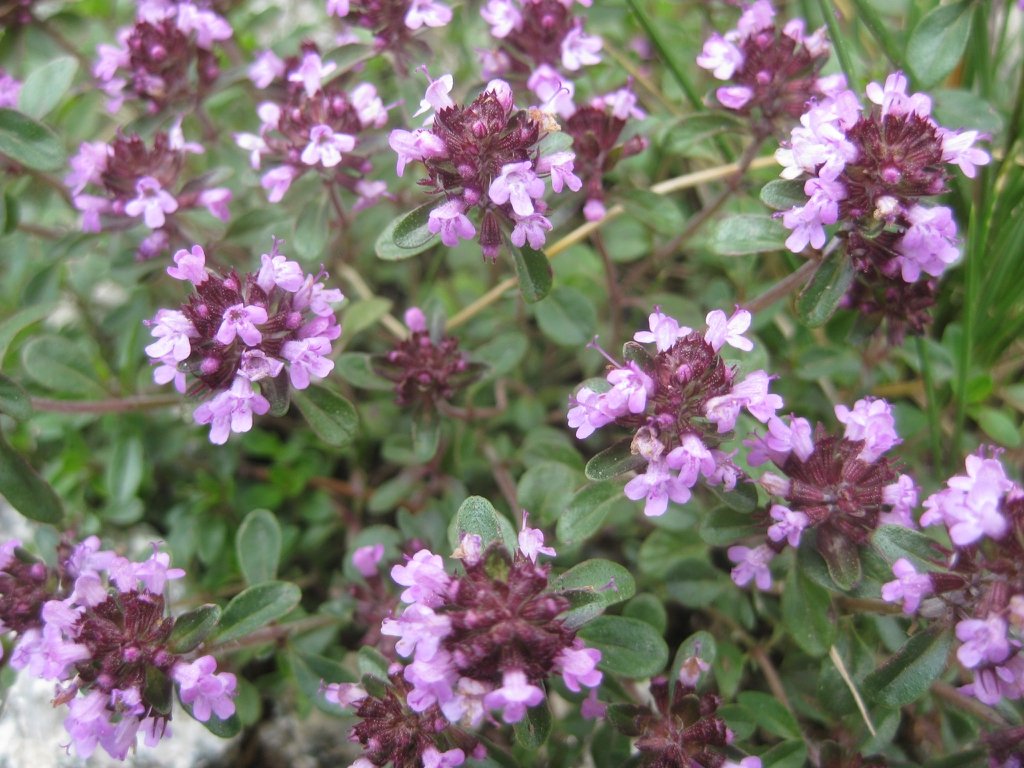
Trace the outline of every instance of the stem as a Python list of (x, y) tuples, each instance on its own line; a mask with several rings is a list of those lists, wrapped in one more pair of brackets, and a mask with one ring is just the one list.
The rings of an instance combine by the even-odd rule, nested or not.
[(928, 419), (933, 466), (939, 466), (942, 460), (940, 417), (930, 362), (923, 336), (919, 336), (915, 338), (925, 392), (926, 406)]
[(829, 656), (854, 699), (856, 705), (866, 726), (873, 737), (878, 735), (855, 683), (852, 679), (841, 656), (834, 645), (829, 648)]
[(812, 275), (819, 265), (817, 260), (808, 260), (796, 270), (780, 280), (761, 294), (746, 304), (744, 308), (753, 313), (763, 310), (789, 294), (797, 287), (801, 285)]
[(893, 66), (899, 69), (905, 69), (900, 52), (900, 48), (885, 22), (880, 17), (870, 2), (866, 0), (853, 0), (858, 17), (863, 23), (881, 47), (883, 52)]
[(654, 256), (654, 263), (675, 252), (692, 238), (710, 218), (714, 216), (721, 207), (738, 188), (751, 164), (754, 160), (767, 135), (757, 134), (751, 143), (744, 151), (741, 157), (737, 162), (738, 168), (727, 180), (725, 189), (721, 190), (715, 198), (688, 220), (685, 229)]
[(160, 409), (181, 404), (182, 398), (178, 395), (155, 395), (151, 396), (137, 396), (96, 400), (64, 400), (36, 397), (31, 398), (32, 408), (38, 411), (64, 413), (120, 413)]
[(600, 232), (595, 232), (592, 241), (602, 260), (607, 282), (608, 299), (610, 306), (612, 321), (612, 338), (621, 338), (622, 314), (622, 295), (621, 286), (614, 265), (606, 248)]
[(853, 88), (859, 81), (855, 78), (851, 59), (847, 49), (845, 40), (836, 18), (838, 10), (834, 8), (830, 0), (818, 0), (823, 17), (828, 30), (830, 41), (835, 52), (841, 68), (847, 79), (849, 87)]
[(972, 697), (961, 694), (957, 689), (945, 682), (937, 681), (931, 687), (931, 691), (940, 698), (950, 703), (957, 709), (965, 709), (975, 716), (989, 723), (999, 726), (1010, 725), (1000, 714)]
[(517, 497), (517, 487), (502, 460), (493, 446), (488, 442), (483, 442), (483, 452), (491, 467), (496, 482), (512, 513), (519, 507)]
[(237, 650), (246, 647), (250, 647), (280, 640), (290, 635), (312, 630), (339, 623), (339, 619), (335, 617), (319, 615), (309, 617), (292, 622), (263, 628), (241, 638), (223, 643), (219, 643), (209, 646), (204, 649), (207, 653), (215, 654)]
[[(343, 264), (339, 267), (339, 273), (351, 284), (354, 291), (360, 298), (365, 299), (375, 298), (372, 290), (351, 265)], [(406, 327), (392, 315), (388, 313), (381, 318), (381, 322), (397, 339), (404, 339), (407, 334)]]
[[(739, 169), (739, 163), (730, 163), (683, 175), (651, 186), (649, 190), (660, 195), (697, 186), (712, 181), (728, 177)], [(600, 221), (584, 223), (563, 237), (544, 251), (548, 259), (552, 259), (560, 253), (585, 239), (602, 226), (624, 213), (626, 209), (621, 205), (617, 204), (608, 209), (605, 216)], [(446, 329), (450, 330), (463, 324), (502, 297), (507, 291), (516, 287), (517, 278), (508, 278), (495, 286), (476, 300), (465, 307), (449, 319)], [(748, 170), (764, 168), (776, 164), (774, 157), (759, 157), (749, 163)]]
[(43, 20), (33, 16), (33, 22), (34, 26), (41, 27), (45, 33), (49, 35), (57, 44), (76, 59), (83, 70), (87, 72), (91, 71), (92, 63), (89, 59), (70, 43), (70, 41), (61, 33), (47, 20)]
[(650, 19), (639, 5), (638, 0), (626, 0), (627, 5), (641, 27), (648, 36), (691, 105), (698, 110), (702, 110), (703, 105), (699, 94), (683, 69), (675, 59), (671, 52), (662, 39), (660, 33), (652, 23)]

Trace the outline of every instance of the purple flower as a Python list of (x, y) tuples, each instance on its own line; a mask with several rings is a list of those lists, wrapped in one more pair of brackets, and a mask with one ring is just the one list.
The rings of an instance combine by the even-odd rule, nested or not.
[(272, 169), (263, 175), (260, 182), (262, 188), (266, 190), (268, 194), (268, 202), (275, 203), (280, 202), (298, 173), (292, 166), (287, 165), (283, 165)]
[(339, 164), (342, 159), (342, 153), (350, 152), (355, 148), (356, 142), (355, 137), (344, 133), (335, 133), (329, 126), (321, 124), (312, 127), (309, 136), (310, 140), (300, 157), (301, 161), (307, 165), (314, 165), (319, 164), (326, 168), (330, 168)]
[(847, 440), (855, 441), (864, 440), (864, 445), (859, 458), (866, 462), (873, 462), (892, 447), (902, 442), (895, 430), (895, 422), (889, 403), (883, 399), (866, 398), (856, 401), (852, 410), (841, 404), (834, 406), (837, 420), (846, 425), (844, 436)]
[(711, 71), (715, 78), (722, 80), (727, 80), (731, 78), (738, 67), (742, 66), (744, 59), (743, 53), (734, 45), (717, 33), (711, 36), (705, 43), (701, 54), (697, 57), (696, 62), (701, 68)]
[(358, 703), (367, 697), (367, 692), (358, 685), (350, 683), (332, 683), (327, 685), (321, 684), (320, 692), (326, 700), (334, 703), (343, 708), (347, 708)]
[(230, 389), (219, 393), (209, 401), (198, 405), (192, 415), (197, 424), (211, 424), (210, 441), (215, 444), (224, 444), (231, 432), (242, 433), (251, 430), (253, 414), (266, 414), (270, 408), (270, 403), (264, 397), (253, 390), (251, 382), (242, 376), (237, 376)]
[(942, 158), (945, 162), (957, 165), (967, 178), (974, 178), (976, 174), (976, 166), (987, 165), (991, 160), (990, 154), (972, 145), (980, 136), (978, 131), (964, 131), (960, 132), (942, 129), (942, 144), (943, 154)]
[(414, 603), (406, 608), (399, 619), (385, 619), (382, 623), (381, 634), (400, 638), (396, 644), (396, 650), (402, 657), (411, 657), (414, 653), (417, 661), (430, 661), (438, 652), (441, 641), (452, 631), (451, 621), (446, 615), (435, 613), (433, 609), (421, 603)]
[(443, 140), (428, 130), (418, 129), (410, 132), (400, 129), (394, 129), (389, 136), (389, 145), (398, 155), (396, 170), (397, 176), (402, 176), (406, 165), (411, 162), (424, 160), (429, 157), (443, 157), (447, 151), (446, 146)]
[(225, 309), (222, 322), (215, 337), (218, 342), (226, 346), (232, 343), (237, 336), (241, 338), (243, 342), (250, 346), (259, 345), (263, 337), (255, 325), (268, 322), (268, 314), (266, 308), (256, 305), (245, 305), (240, 303)]
[(176, 279), (191, 282), (197, 286), (209, 278), (205, 268), (205, 253), (202, 247), (198, 245), (194, 245), (190, 252), (184, 249), (178, 250), (173, 257), (175, 266), (166, 268), (167, 274)]
[(938, 277), (959, 258), (959, 250), (955, 244), (957, 229), (950, 209), (944, 206), (928, 208), (916, 204), (905, 212), (910, 225), (898, 243), (899, 261), (903, 279), (907, 282), (913, 282), (919, 279), (922, 272), (934, 277)]
[(637, 475), (625, 485), (624, 492), (627, 498), (635, 501), (645, 499), (644, 515), (657, 518), (666, 512), (669, 500), (682, 504), (687, 502), (691, 497), (690, 485), (677, 475), (673, 475), (667, 463), (663, 461), (651, 461), (644, 474)]
[(451, 200), (434, 208), (430, 213), (428, 219), (428, 230), (435, 234), (440, 233), (442, 242), (445, 246), (453, 247), (457, 246), (460, 239), (470, 239), (475, 236), (476, 230), (473, 224), (464, 214), (465, 206), (460, 200)]
[(919, 574), (913, 564), (906, 558), (900, 558), (892, 566), (893, 574), (897, 577), (895, 581), (888, 582), (882, 585), (880, 597), (887, 602), (896, 602), (902, 599), (904, 613), (909, 614), (916, 612), (923, 597), (931, 593), (933, 589), (931, 578), (928, 574)]
[(918, 502), (918, 489), (912, 477), (902, 473), (896, 481), (884, 487), (882, 493), (883, 502), (891, 506), (891, 511), (880, 516), (879, 523), (884, 524), (891, 524), (914, 529), (915, 524), (911, 514)]
[(181, 701), (187, 705), (191, 705), (193, 717), (202, 722), (207, 722), (214, 713), (220, 720), (230, 717), (235, 711), (234, 697), (236, 692), (236, 676), (230, 673), (215, 673), (216, 661), (212, 655), (205, 655), (190, 663), (179, 663), (173, 668), (171, 675), (178, 684)]
[(286, 70), (284, 62), (271, 50), (265, 50), (256, 57), (255, 61), (247, 68), (247, 74), (250, 80), (260, 89), (266, 88), (275, 80), (284, 76)]
[(638, 414), (643, 413), (646, 408), (648, 397), (655, 393), (655, 382), (635, 363), (631, 361), (624, 366), (615, 368), (608, 372), (606, 378), (614, 387), (605, 394), (605, 402), (610, 410), (617, 413), (628, 413)]
[(127, 202), (124, 208), (125, 214), (132, 217), (142, 216), (146, 226), (152, 229), (157, 229), (164, 226), (166, 219), (165, 215), (175, 212), (178, 208), (178, 201), (163, 188), (158, 180), (150, 176), (144, 176), (136, 182), (137, 197)]
[(425, 66), (419, 69), (427, 76), (429, 83), (424, 96), (414, 117), (424, 114), (432, 110), (438, 111), (453, 106), (454, 102), (449, 95), (453, 88), (454, 82), (452, 73), (445, 74), (435, 80), (430, 78)]
[(745, 586), (753, 580), (759, 590), (768, 590), (772, 583), (772, 577), (768, 566), (774, 555), (771, 549), (766, 545), (761, 545), (753, 549), (739, 545), (728, 548), (727, 554), (730, 560), (737, 564), (732, 570), (731, 575), (732, 580), (739, 586)]
[(331, 352), (331, 343), (324, 337), (312, 337), (287, 342), (282, 346), (281, 355), (290, 362), (289, 371), (290, 380), (293, 387), (299, 390), (306, 389), (310, 383), (310, 377), (321, 379), (327, 376), (334, 368), (334, 362), (325, 356)]
[(364, 578), (370, 578), (376, 576), (378, 571), (378, 566), (384, 554), (385, 548), (382, 543), (380, 543), (358, 547), (352, 555), (352, 563)]
[(490, 709), (501, 709), (503, 722), (510, 723), (519, 722), (525, 715), (527, 707), (537, 706), (544, 698), (543, 689), (529, 683), (524, 672), (520, 670), (506, 670), (503, 675), (502, 686), (486, 695), (484, 699), (484, 705)]
[(546, 232), (551, 230), (553, 225), (547, 217), (539, 213), (523, 217), (517, 216), (515, 226), (509, 238), (515, 246), (522, 248), (528, 240), (531, 248), (538, 250), (542, 248), (546, 241)]
[(186, 360), (191, 354), (191, 339), (198, 337), (198, 332), (193, 325), (182, 312), (174, 310), (160, 309), (150, 324), (152, 328), (151, 335), (158, 340), (144, 348), (148, 356), (157, 359), (169, 356), (177, 363)]
[(458, 680), (458, 674), (447, 651), (438, 651), (430, 660), (417, 659), (404, 668), (403, 677), (414, 686), (407, 696), (408, 705), (414, 712), (423, 712), (435, 704), (442, 707), (455, 697), (454, 687)]
[(290, 82), (302, 83), (307, 96), (311, 98), (321, 89), (323, 79), (335, 71), (337, 67), (336, 63), (330, 62), (325, 65), (317, 52), (309, 51), (304, 54), (301, 65), (287, 77)]
[(432, 607), (439, 605), (442, 597), (446, 592), (450, 583), (450, 578), (445, 571), (442, 557), (422, 548), (405, 565), (397, 564), (391, 570), (392, 579), (398, 584), (408, 588), (401, 594), (401, 601), (408, 603), (420, 603)]
[(561, 59), (562, 65), (566, 70), (575, 71), (582, 67), (600, 63), (601, 58), (598, 54), (602, 47), (602, 41), (600, 37), (584, 34), (582, 26), (582, 20), (578, 20), (562, 40), (561, 47)]
[(687, 434), (682, 437), (680, 446), (670, 451), (666, 458), (667, 465), (672, 469), (679, 470), (679, 480), (691, 487), (696, 483), (700, 475), (708, 477), (714, 473), (716, 468), (716, 462), (711, 452), (699, 437), (693, 434)]
[(543, 197), (545, 190), (544, 184), (534, 171), (531, 161), (506, 164), (502, 169), (500, 175), (494, 178), (489, 186), (488, 195), (492, 202), (502, 205), (510, 201), (514, 212), (521, 217), (527, 217), (534, 213), (533, 199), (539, 199)]
[(755, 95), (754, 90), (747, 86), (727, 86), (716, 89), (716, 97), (723, 106), (730, 109), (739, 110), (751, 102)]
[(809, 522), (807, 515), (801, 512), (792, 510), (780, 504), (773, 504), (770, 510), (770, 517), (777, 522), (769, 527), (767, 533), (769, 539), (774, 542), (779, 542), (785, 540), (794, 548), (799, 546), (802, 531), (808, 526)]
[(431, 745), (424, 750), (422, 756), (422, 762), (423, 768), (456, 768), (464, 763), (465, 759), (465, 754), (463, 750), (459, 748), (453, 748), (442, 753), (435, 747)]
[(999, 664), (1005, 661), (1011, 653), (1007, 637), (1007, 623), (1002, 617), (992, 614), (986, 620), (968, 619), (959, 622), (956, 627), (956, 635), (962, 644), (957, 651), (957, 658), (966, 668), (973, 668), (981, 665)]
[(181, 568), (170, 568), (170, 554), (158, 551), (157, 544), (153, 542), (153, 554), (145, 561), (135, 564), (134, 571), (135, 578), (142, 583), (146, 590), (153, 594), (162, 595), (167, 581), (180, 579), (184, 577), (186, 572)]
[(806, 461), (814, 451), (813, 430), (808, 420), (791, 416), (789, 427), (779, 418), (773, 416), (767, 420), (768, 432), (762, 437), (757, 436), (743, 443), (749, 448), (748, 461), (752, 466), (758, 466), (770, 460), (779, 466), (784, 464), (790, 453), (795, 453), (802, 462)]
[(573, 647), (564, 649), (556, 660), (556, 668), (560, 670), (566, 686), (570, 691), (579, 692), (581, 685), (590, 688), (594, 688), (599, 685), (603, 677), (602, 672), (596, 668), (601, 659), (600, 650), (584, 647), (581, 641), (575, 640)]
[(542, 554), (553, 557), (556, 555), (556, 551), (551, 547), (544, 546), (544, 533), (539, 529), (527, 527), (528, 515), (524, 510), (522, 528), (518, 535), (518, 542), (520, 551), (532, 562), (536, 562), (538, 555)]
[(432, 27), (443, 27), (451, 21), (453, 11), (445, 5), (435, 0), (411, 0), (409, 8), (404, 18), (405, 26), (412, 30), (416, 30), (423, 26)]
[(693, 329), (680, 325), (675, 319), (661, 312), (660, 307), (655, 307), (653, 312), (649, 316), (649, 331), (637, 331), (632, 338), (636, 341), (642, 343), (654, 343), (659, 352), (667, 351), (681, 338), (691, 333)]
[(576, 430), (576, 438), (584, 439), (592, 434), (597, 429), (614, 421), (617, 415), (607, 402), (606, 393), (598, 393), (587, 387), (581, 387), (571, 399), (576, 405), (568, 410), (568, 426)]
[(582, 188), (582, 181), (573, 173), (575, 153), (566, 151), (562, 151), (543, 156), (537, 161), (537, 173), (544, 173), (550, 172), (552, 189), (556, 193), (561, 193), (564, 187), (568, 187), (571, 191), (576, 192)]
[(268, 294), (275, 285), (288, 292), (298, 292), (306, 282), (306, 276), (302, 268), (297, 262), (289, 260), (277, 250), (281, 242), (275, 239), (273, 245), (271, 253), (261, 255), (261, 267), (257, 275), (256, 283)]
[(985, 536), (998, 540), (1004, 537), (1009, 529), (1009, 522), (1000, 509), (1004, 495), (1016, 487), (1008, 479), (1000, 462), (995, 459), (972, 455), (966, 458), (967, 475), (954, 476), (947, 481), (947, 489), (937, 492), (924, 501), (926, 511), (921, 518), (921, 524), (925, 526), (943, 523), (948, 527), (951, 541), (958, 546), (968, 546)]
[(737, 308), (731, 317), (727, 320), (724, 312), (720, 310), (712, 310), (706, 317), (708, 328), (704, 336), (705, 340), (717, 353), (726, 344), (744, 351), (749, 351), (753, 349), (753, 343), (742, 335), (750, 326), (752, 317), (749, 311)]
[(499, 39), (507, 37), (513, 31), (521, 27), (523, 19), (522, 14), (513, 0), (488, 0), (487, 4), (481, 10), (481, 16), (491, 27), (491, 35)]

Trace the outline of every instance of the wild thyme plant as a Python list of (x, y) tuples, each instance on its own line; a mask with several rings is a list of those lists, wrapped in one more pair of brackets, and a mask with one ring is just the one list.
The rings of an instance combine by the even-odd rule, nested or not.
[[(1014, 0), (623, 0), (316, 0), (271, 4), (248, 0), (0, 1), (0, 495), (0, 723), (43, 722), (54, 766), (64, 752), (167, 764), (204, 728), (218, 738), (212, 765), (239, 765), (276, 730), (297, 733), (281, 761), (382, 768), (497, 766), (709, 768), (1024, 765), (1024, 431), (1024, 292), (1024, 7)], [(15, 735), (0, 745), (0, 765), (27, 754)]]

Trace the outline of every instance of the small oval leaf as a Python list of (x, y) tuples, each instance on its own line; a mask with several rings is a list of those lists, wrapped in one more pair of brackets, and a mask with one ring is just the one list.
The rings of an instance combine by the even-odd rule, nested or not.
[(322, 386), (312, 385), (307, 389), (294, 391), (292, 397), (295, 403), (316, 435), (327, 444), (336, 447), (344, 447), (352, 441), (358, 425), (358, 415), (354, 406), (344, 397)]
[(806, 325), (813, 327), (819, 327), (825, 324), (836, 311), (851, 285), (855, 275), (855, 267), (844, 251), (835, 251), (823, 260), (797, 298), (796, 307), (798, 314)]
[(0, 434), (0, 492), (15, 509), (28, 518), (42, 523), (57, 524), (63, 519), (63, 510), (61, 500), (47, 482), (40, 477), (24, 458), (9, 445)]
[(662, 671), (667, 663), (669, 652), (664, 639), (651, 625), (637, 619), (618, 616), (599, 616), (579, 630), (578, 636), (589, 646), (601, 650), (602, 658), (598, 666), (604, 671), (634, 679), (649, 677)]
[(174, 653), (179, 654), (187, 653), (198, 647), (213, 631), (217, 627), (221, 614), (221, 610), (219, 606), (212, 604), (204, 604), (175, 618), (174, 626), (168, 641), (170, 650)]
[(63, 168), (66, 162), (66, 155), (58, 137), (51, 129), (12, 109), (0, 108), (0, 152), (16, 162), (26, 167), (42, 171), (55, 171)]
[(221, 617), (220, 627), (215, 637), (220, 644), (241, 638), (286, 615), (297, 606), (301, 598), (301, 591), (297, 585), (288, 582), (272, 581), (252, 586), (235, 596), (225, 608)]
[(280, 526), (275, 516), (268, 509), (257, 509), (251, 511), (243, 520), (236, 534), (235, 545), (240, 568), (248, 584), (256, 584), (272, 580), (276, 577), (281, 555), (282, 535)]

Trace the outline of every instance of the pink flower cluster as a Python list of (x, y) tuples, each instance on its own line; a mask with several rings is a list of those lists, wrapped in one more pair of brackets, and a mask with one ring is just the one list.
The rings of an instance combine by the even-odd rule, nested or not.
[(207, 94), (219, 75), (219, 65), (214, 48), (216, 43), (229, 39), (233, 33), (230, 24), (205, 1), (146, 0), (139, 3), (136, 24), (119, 32), (116, 45), (103, 44), (98, 47), (98, 59), (93, 68), (93, 74), (108, 97), (108, 109), (115, 113), (129, 96), (145, 101), (150, 112), (157, 112), (172, 104), (194, 104)]
[[(438, 0), (327, 0), (326, 9), (329, 16), (341, 18), (351, 26), (367, 29), (374, 34), (374, 45), (377, 50), (394, 54), (404, 70), (407, 55), (406, 49), (413, 43), (413, 35), (421, 29), (445, 27), (452, 19), (452, 9), (445, 3)], [(339, 39), (344, 42), (349, 42), (357, 38), (347, 27)]]
[(944, 524), (953, 546), (952, 551), (936, 548), (943, 557), (927, 564), (929, 572), (919, 573), (915, 564), (902, 557), (892, 566), (896, 579), (882, 586), (882, 598), (890, 602), (902, 602), (905, 613), (916, 613), (924, 597), (932, 595), (945, 602), (956, 619), (955, 631), (958, 642), (957, 657), (963, 667), (973, 672), (973, 681), (960, 690), (994, 707), (1004, 699), (1024, 699), (1024, 545), (1024, 489), (1007, 477), (1001, 462), (992, 454), (979, 453), (966, 458), (966, 474), (949, 478), (946, 488), (926, 498), (921, 523), (926, 526)]
[(223, 221), (229, 218), (228, 204), (232, 198), (230, 190), (222, 187), (206, 188), (200, 179), (181, 180), (188, 153), (204, 153), (203, 146), (185, 141), (180, 124), (176, 124), (170, 131), (157, 133), (150, 148), (140, 136), (118, 135), (111, 143), (85, 142), (70, 160), (71, 172), (63, 179), (71, 194), (75, 208), (82, 213), (82, 230), (88, 233), (129, 226), (140, 220), (151, 232), (140, 244), (137, 255), (144, 259), (152, 258), (164, 252), (173, 245), (171, 238), (182, 239), (179, 215), (189, 209), (204, 207), (215, 217)]
[[(430, 82), (420, 113), (435, 110), (428, 118), (428, 126), (412, 131), (393, 129), (388, 142), (398, 156), (397, 171), (400, 176), (410, 162), (423, 162), (429, 176), (419, 183), (446, 199), (429, 213), (428, 228), (451, 248), (463, 240), (478, 237), (485, 259), (496, 260), (505, 230), (514, 246), (542, 248), (553, 223), (544, 215), (547, 210), (545, 177), (550, 177), (551, 188), (556, 194), (566, 188), (577, 191), (583, 184), (573, 173), (574, 154), (564, 150), (541, 156), (538, 145), (547, 132), (546, 126), (531, 112), (516, 109), (511, 87), (505, 81), (492, 80), (478, 97), (467, 106), (457, 106), (448, 94), (454, 85), (450, 74)], [(479, 233), (469, 215), (474, 209), (480, 210)]]
[(171, 650), (169, 643), (175, 620), (165, 617), (163, 591), (168, 581), (183, 578), (183, 570), (170, 567), (170, 556), (155, 549), (149, 559), (136, 563), (101, 547), (98, 537), (90, 537), (65, 554), (56, 572), (18, 552), (19, 541), (9, 541), (0, 546), (0, 591), (6, 598), (0, 606), (0, 630), (17, 632), (10, 666), (58, 684), (54, 704), (68, 704), (66, 728), (77, 753), (85, 759), (99, 746), (116, 759), (124, 759), (142, 733), (147, 747), (170, 735), (172, 681), (178, 685), (179, 695), (197, 719), (226, 718), (234, 714), (235, 675), (216, 672), (215, 658), (206, 655), (190, 662)]
[[(207, 270), (205, 252), (198, 244), (189, 251), (179, 250), (167, 272), (171, 277), (191, 283), (195, 290), (180, 310), (160, 309), (149, 325), (155, 341), (145, 348), (155, 366), (153, 379), (160, 384), (173, 383), (178, 392), (210, 396), (192, 413), (197, 424), (211, 424), (210, 441), (222, 445), (231, 433), (251, 430), (253, 414), (266, 414), (273, 406), (267, 395), (273, 397), (275, 412), (287, 404), (287, 383), (280, 376), (286, 367), (292, 388), (307, 389), (312, 379), (322, 379), (333, 370), (331, 342), (341, 334), (332, 305), (344, 299), (340, 291), (325, 286), (326, 273), (306, 274), (297, 262), (287, 260), (279, 251), (280, 241), (275, 240), (270, 253), (262, 255), (261, 270), (241, 276), (232, 268), (225, 275)], [(187, 384), (190, 373), (194, 383)]]
[(699, 66), (712, 72), (715, 78), (735, 83), (717, 89), (716, 97), (724, 107), (747, 115), (757, 108), (768, 123), (766, 130), (771, 131), (773, 121), (782, 120), (786, 127), (805, 111), (807, 102), (827, 94), (835, 78), (819, 79), (818, 74), (827, 60), (829, 50), (824, 27), (809, 35), (805, 35), (805, 22), (801, 19), (792, 19), (780, 31), (775, 22), (775, 12), (769, 0), (757, 0), (744, 9), (736, 28), (723, 35), (714, 34), (708, 39), (696, 61)]
[[(707, 329), (702, 333), (682, 325), (656, 308), (649, 318), (649, 331), (638, 331), (627, 348), (630, 358), (624, 365), (612, 360), (602, 392), (584, 385), (573, 395), (567, 421), (581, 440), (610, 423), (634, 431), (630, 450), (639, 465), (647, 468), (624, 486), (627, 498), (645, 501), (645, 515), (663, 516), (670, 501), (686, 503), (699, 479), (732, 490), (741, 472), (719, 446), (734, 428), (742, 409), (761, 422), (767, 422), (783, 404), (779, 395), (768, 393), (770, 378), (764, 370), (753, 371), (740, 380), (719, 354), (725, 344), (749, 352), (754, 344), (743, 335), (752, 323), (750, 313), (738, 308), (730, 318), (718, 309), (706, 315)], [(654, 355), (639, 345), (654, 344)]]
[(16, 79), (0, 67), (0, 108), (7, 108), (16, 109), (18, 104), (22, 84)]
[(856, 402), (852, 409), (840, 404), (835, 407), (836, 419), (846, 427), (842, 438), (827, 433), (821, 424), (815, 431), (808, 420), (790, 415), (789, 422), (772, 415), (767, 421), (768, 433), (745, 441), (750, 465), (757, 466), (771, 460), (782, 474), (764, 473), (757, 482), (777, 501), (772, 503), (765, 519), (768, 542), (752, 548), (737, 544), (728, 550), (728, 556), (735, 564), (731, 577), (741, 587), (753, 581), (761, 591), (770, 588), (772, 580), (769, 563), (785, 546), (798, 547), (805, 531), (814, 530), (814, 544), (827, 560), (841, 541), (853, 547), (864, 543), (879, 525), (891, 524), (914, 527), (911, 512), (917, 503), (917, 489), (911, 477), (898, 472), (884, 454), (900, 442), (890, 405), (883, 399), (864, 398)]
[[(487, 52), (484, 63), (485, 76), (501, 76), (527, 86), (540, 101), (565, 117), (572, 113), (575, 88), (568, 73), (575, 73), (583, 67), (599, 63), (603, 43), (600, 37), (586, 34), (583, 29), (583, 19), (572, 14), (576, 0), (489, 0), (481, 9), (481, 15), (490, 26), (492, 36), (500, 42), (497, 52)], [(592, 0), (581, 0), (581, 5), (589, 7)]]
[(238, 146), (250, 152), (250, 163), (255, 170), (268, 163), (273, 166), (263, 174), (260, 182), (272, 204), (279, 202), (295, 180), (310, 171), (317, 171), (326, 182), (340, 186), (358, 196), (353, 210), (360, 210), (372, 204), (386, 193), (386, 183), (365, 178), (373, 169), (367, 154), (360, 152), (364, 131), (382, 128), (387, 120), (387, 112), (373, 84), (361, 83), (346, 92), (336, 81), (327, 80), (337, 69), (336, 63), (323, 61), (313, 44), (305, 44), (301, 56), (283, 61), (271, 52), (265, 52), (250, 69), (250, 76), (258, 87), (270, 89), (275, 98), (261, 103), (256, 110), (261, 122), (259, 134), (241, 133), (234, 136)]
[[(937, 278), (957, 259), (956, 226), (949, 209), (942, 206), (924, 207), (919, 200), (945, 192), (947, 183), (946, 165), (957, 165), (969, 178), (975, 176), (975, 167), (989, 163), (989, 154), (973, 145), (980, 135), (977, 131), (954, 131), (942, 127), (930, 116), (932, 99), (921, 93), (907, 93), (907, 77), (898, 73), (890, 75), (883, 85), (871, 82), (866, 91), (872, 107), (865, 113), (855, 94), (841, 84), (804, 114), (786, 146), (776, 152), (785, 179), (807, 178), (804, 188), (808, 201), (783, 213), (783, 222), (792, 232), (785, 245), (796, 253), (808, 246), (821, 249), (827, 238), (825, 227), (837, 223), (855, 258), (871, 259), (886, 276), (899, 273), (908, 284), (917, 281), (923, 273)], [(893, 235), (893, 243), (876, 244), (879, 226)]]

